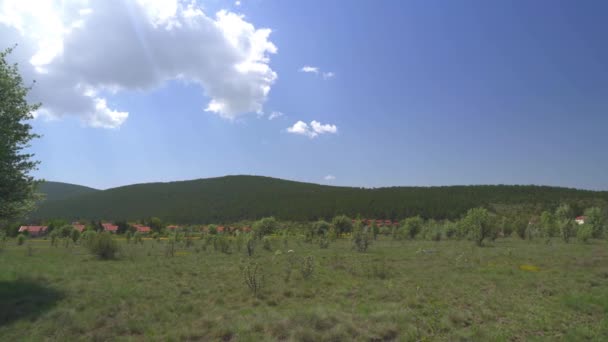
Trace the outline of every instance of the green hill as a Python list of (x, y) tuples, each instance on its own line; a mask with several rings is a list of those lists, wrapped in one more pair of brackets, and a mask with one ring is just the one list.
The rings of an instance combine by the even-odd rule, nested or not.
[(73, 184), (57, 182), (47, 181), (42, 183), (38, 187), (38, 192), (45, 194), (45, 201), (50, 201), (61, 200), (80, 195), (99, 191), (99, 190), (88, 187)]
[(125, 219), (132, 220), (156, 216), (170, 222), (181, 223), (218, 223), (260, 218), (273, 215), (281, 219), (292, 220), (313, 220), (330, 217), (343, 213), (354, 217), (360, 213), (363, 217), (397, 219), (417, 215), (434, 219), (456, 218), (472, 207), (490, 206), (496, 210), (509, 210), (514, 207), (524, 207), (529, 211), (537, 211), (547, 208), (552, 208), (563, 202), (571, 204), (578, 214), (587, 206), (608, 204), (608, 192), (601, 192), (542, 186), (484, 185), (474, 186), (414, 187), (393, 187), (372, 189), (328, 186), (255, 176), (228, 176), (224, 177), (165, 183), (138, 184), (100, 191), (90, 189), (63, 199), (53, 199), (54, 195), (49, 197), (31, 217), (35, 220), (54, 218), (75, 219), (103, 219), (112, 220)]

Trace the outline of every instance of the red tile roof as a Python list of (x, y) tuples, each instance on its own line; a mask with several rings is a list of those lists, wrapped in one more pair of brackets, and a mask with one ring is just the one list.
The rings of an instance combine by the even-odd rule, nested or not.
[(116, 232), (118, 230), (118, 226), (114, 225), (110, 223), (102, 223), (102, 227), (104, 228), (104, 231)]
[(147, 226), (137, 225), (135, 227), (137, 231), (138, 232), (147, 233), (151, 231), (151, 228)]
[(72, 225), (74, 229), (78, 230), (79, 232), (83, 232), (85, 228), (85, 225), (83, 224), (77, 223), (73, 223)]
[(18, 231), (18, 232), (22, 232), (26, 231), (29, 233), (36, 233), (45, 232), (48, 228), (48, 226), (21, 226)]
[(223, 232), (224, 230), (224, 226), (218, 226), (216, 230), (218, 231), (216, 232)]
[(170, 225), (166, 227), (167, 229), (174, 230), (179, 228), (179, 226), (175, 225)]
[(580, 216), (576, 217), (576, 220), (585, 220), (586, 218), (586, 216)]

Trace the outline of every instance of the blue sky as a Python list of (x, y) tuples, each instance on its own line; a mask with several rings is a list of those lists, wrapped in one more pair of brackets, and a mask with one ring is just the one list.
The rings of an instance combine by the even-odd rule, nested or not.
[[(268, 53), (268, 65), (276, 75), (268, 94), (262, 97), (262, 114), (241, 111), (226, 114), (204, 111), (212, 97), (205, 85), (173, 79), (149, 85), (97, 90), (111, 109), (128, 113), (128, 118), (112, 129), (91, 125), (77, 115), (48, 114), (33, 121), (34, 129), (44, 137), (34, 142), (32, 149), (42, 163), (36, 177), (103, 188), (142, 182), (181, 180), (236, 174), (255, 174), (317, 183), (371, 187), (400, 185), (507, 184), (539, 184), (608, 190), (608, 86), (607, 3), (599, 1), (489, 1), (302, 1), (242, 0), (239, 7), (232, 2), (204, 1), (199, 4), (210, 19), (221, 9), (245, 15), (242, 20), (258, 28), (271, 28), (268, 40), (277, 47), (276, 53)], [(337, 128), (312, 137), (287, 131), (299, 120), (309, 125), (312, 120)], [(318, 73), (300, 71), (303, 66), (318, 67)], [(277, 111), (285, 115), (269, 121), (268, 114)], [(189, 70), (197, 67), (196, 61), (187, 61)], [(332, 72), (334, 76), (324, 80), (323, 73)]]

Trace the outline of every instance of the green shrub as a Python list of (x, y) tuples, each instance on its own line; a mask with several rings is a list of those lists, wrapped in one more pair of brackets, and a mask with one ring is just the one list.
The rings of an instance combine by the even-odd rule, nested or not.
[(593, 237), (593, 226), (588, 224), (584, 224), (580, 226), (579, 225), (576, 235), (577, 239), (581, 242), (586, 243), (590, 240), (589, 239)]
[(417, 217), (411, 217), (404, 220), (402, 226), (404, 230), (407, 234), (408, 239), (414, 239), (422, 229), (424, 223), (423, 219), (419, 216), (415, 216)]
[(332, 226), (335, 228), (338, 235), (350, 233), (351, 232), (353, 227), (352, 221), (353, 220), (348, 217), (344, 215), (340, 215), (333, 218), (332, 222)]
[(59, 231), (57, 230), (53, 230), (49, 235), (49, 236), (51, 240), (51, 246), (57, 246), (57, 242), (59, 238)]
[(97, 234), (95, 231), (91, 230), (86, 230), (81, 234), (80, 241), (81, 239), (81, 243), (83, 243), (85, 247), (89, 245)]
[(143, 235), (139, 232), (135, 232), (135, 234), (133, 236), (133, 240), (136, 245), (138, 243), (143, 244)]
[(245, 283), (254, 296), (257, 297), (262, 289), (264, 276), (261, 268), (256, 262), (251, 262), (245, 266), (242, 273), (244, 278)]
[(273, 250), (270, 237), (266, 236), (262, 238), (262, 246), (265, 250), (270, 251), (272, 251)]
[(26, 236), (23, 234), (19, 234), (17, 237), (17, 245), (21, 246), (22, 245), (24, 244), (26, 240)]
[(131, 231), (127, 231), (125, 235), (127, 245), (128, 243), (129, 245), (133, 236), (133, 233)]
[(81, 234), (80, 231), (76, 230), (77, 229), (72, 229), (71, 234), (71, 238), (74, 243), (76, 243), (79, 239)]
[(330, 240), (328, 237), (329, 233), (322, 236), (320, 236), (319, 241), (319, 245), (321, 249), (327, 249), (329, 246)]
[(255, 240), (253, 237), (249, 237), (246, 244), (247, 249), (247, 253), (249, 257), (253, 256), (255, 249)]
[(359, 252), (365, 252), (368, 248), (371, 243), (371, 239), (370, 234), (367, 228), (363, 227), (359, 221), (353, 228), (352, 239), (353, 247)]
[(315, 221), (312, 225), (312, 229), (314, 236), (322, 236), (326, 235), (329, 231), (331, 227), (331, 225), (327, 222), (323, 220)]
[(564, 242), (568, 243), (570, 239), (574, 234), (574, 224), (572, 220), (568, 219), (563, 219), (558, 222), (558, 226), (560, 234), (560, 236)]
[(267, 235), (271, 234), (278, 230), (279, 226), (277, 220), (273, 217), (267, 217), (255, 222), (252, 227), (255, 237), (260, 239)]
[(92, 236), (90, 241), (87, 245), (87, 247), (91, 253), (102, 259), (106, 260), (115, 258), (118, 251), (118, 244), (113, 239), (110, 233), (106, 232), (102, 232), (93, 236)]
[(491, 225), (491, 220), (488, 211), (484, 208), (475, 208), (469, 210), (464, 218), (460, 222), (461, 229), (464, 235), (475, 241), (478, 246), (482, 246), (484, 239), (490, 237), (493, 233)]
[(310, 279), (314, 273), (314, 267), (315, 269), (314, 261), (314, 257), (310, 255), (303, 258), (302, 261), (301, 269), (300, 270), (303, 278), (306, 279)]

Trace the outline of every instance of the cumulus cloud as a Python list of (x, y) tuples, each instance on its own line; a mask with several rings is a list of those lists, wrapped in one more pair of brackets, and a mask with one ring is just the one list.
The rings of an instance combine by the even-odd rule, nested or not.
[(306, 136), (310, 138), (314, 138), (319, 135), (328, 133), (333, 134), (337, 133), (337, 126), (329, 124), (321, 124), (320, 122), (313, 120), (310, 125), (302, 121), (298, 121), (291, 127), (287, 128), (287, 132), (294, 134), (302, 135)]
[(276, 53), (278, 48), (269, 40), (271, 29), (255, 27), (241, 15), (222, 10), (211, 17), (193, 2), (182, 0), (144, 0), (106, 1), (67, 0), (60, 2), (25, 0), (3, 0), (0, 4), (0, 41), (19, 46), (9, 58), (20, 63), (20, 69), (26, 82), (37, 81), (30, 95), (32, 101), (42, 102), (43, 106), (37, 114), (54, 118), (70, 115), (81, 117), (86, 124), (97, 127), (117, 128), (130, 116), (127, 111), (109, 107), (107, 97), (118, 92), (132, 90), (144, 91), (156, 88), (168, 81), (177, 80), (198, 85), (210, 99), (204, 110), (231, 120), (248, 113), (260, 113), (277, 75), (269, 66), (269, 55)]
[(241, 2), (242, 1), (238, 0), (236, 2), (235, 0), (235, 4), (234, 2), (235, 6), (239, 7), (237, 6), (241, 6)]
[(330, 174), (328, 176), (327, 174), (324, 178), (324, 180), (328, 181), (332, 181), (336, 179), (336, 177)]
[(280, 117), (284, 116), (285, 115), (281, 112), (277, 111), (273, 111), (268, 117), (268, 120), (273, 120)]

